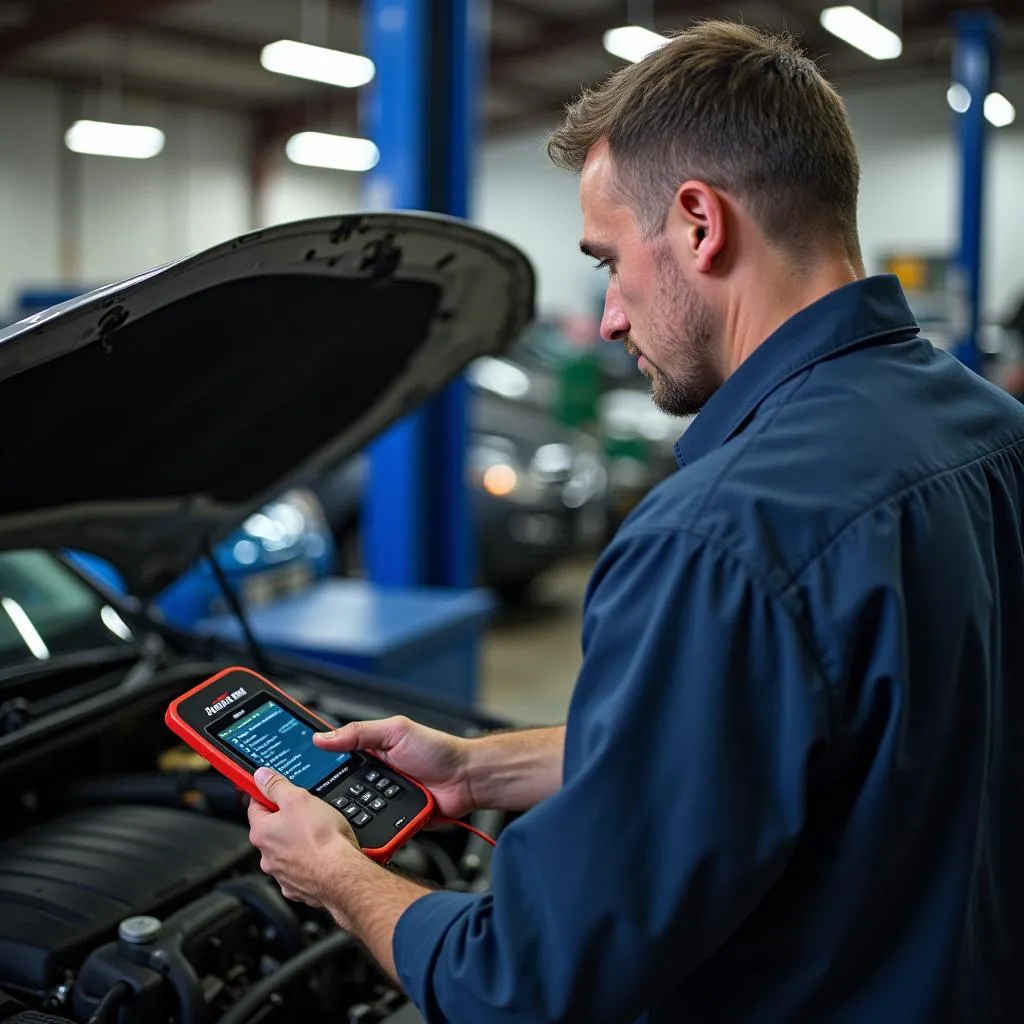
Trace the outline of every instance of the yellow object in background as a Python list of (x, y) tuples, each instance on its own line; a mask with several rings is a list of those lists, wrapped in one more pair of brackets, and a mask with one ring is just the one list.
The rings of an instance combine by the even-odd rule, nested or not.
[(185, 745), (173, 747), (162, 754), (158, 761), (159, 770), (165, 774), (174, 774), (180, 772), (204, 772), (210, 769), (210, 763)]
[(908, 256), (889, 257), (886, 263), (886, 272), (897, 275), (903, 288), (908, 291), (918, 291), (924, 289), (928, 278), (926, 261), (918, 257)]

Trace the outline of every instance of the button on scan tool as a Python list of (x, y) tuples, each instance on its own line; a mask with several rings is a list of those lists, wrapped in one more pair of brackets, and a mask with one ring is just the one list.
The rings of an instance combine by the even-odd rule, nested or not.
[(355, 827), (363, 827), (371, 821), (373, 820), (373, 815), (364, 810), (363, 810), (351, 821)]
[(359, 796), (365, 791), (365, 787), (358, 783), (353, 783), (348, 787), (348, 792), (353, 796)]
[(343, 814), (349, 819), (353, 819), (357, 815), (363, 813), (359, 804), (355, 803), (351, 803), (343, 810)]
[(366, 773), (364, 777), (368, 783), (373, 783), (377, 781), (380, 777), (380, 773), (374, 770), (371, 770)]
[(350, 805), (350, 801), (348, 797), (344, 796), (339, 796), (331, 799), (332, 805), (343, 811)]
[(377, 790), (383, 791), (393, 785), (393, 780), (385, 776), (380, 778), (375, 784)]
[(369, 805), (370, 809), (376, 812), (383, 810), (387, 806), (387, 802), (383, 799), (377, 796)]
[(384, 792), (385, 797), (390, 799), (396, 797), (401, 790), (398, 785), (393, 784), (387, 788)]
[(372, 790), (366, 790), (358, 797), (360, 804), (367, 805), (374, 799), (375, 795)]

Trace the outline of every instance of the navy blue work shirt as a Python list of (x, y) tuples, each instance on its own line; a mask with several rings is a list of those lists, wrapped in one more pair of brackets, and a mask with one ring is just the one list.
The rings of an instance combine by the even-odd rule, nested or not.
[(646, 497), (601, 557), (588, 589), (583, 628), (584, 658), (567, 721), (563, 787), (502, 833), (487, 894), (429, 893), (400, 918), (393, 946), (400, 978), (428, 1021), (450, 1024), (677, 1022), (986, 1022), (1024, 1020), (1024, 686), (1024, 408), (922, 338), (895, 277), (881, 276), (850, 283), (795, 315), (759, 347), (712, 397), (676, 446), (681, 469)]

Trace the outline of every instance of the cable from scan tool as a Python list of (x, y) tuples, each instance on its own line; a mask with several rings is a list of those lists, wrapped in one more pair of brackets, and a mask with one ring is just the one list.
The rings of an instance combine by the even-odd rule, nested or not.
[(463, 821), (456, 819), (435, 816), (430, 819), (432, 823), (444, 825), (457, 826), (465, 829), (484, 841), (492, 847), (496, 847), (497, 844), (495, 840), (480, 830)]

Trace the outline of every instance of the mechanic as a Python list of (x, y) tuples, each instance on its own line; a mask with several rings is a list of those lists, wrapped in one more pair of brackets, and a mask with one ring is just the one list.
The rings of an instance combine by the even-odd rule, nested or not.
[(676, 447), (680, 469), (648, 495), (601, 556), (586, 592), (582, 664), (565, 727), (460, 740), (399, 719), (349, 725), (317, 741), (330, 749), (372, 748), (431, 787), (448, 817), (479, 807), (527, 809), (501, 833), (488, 893), (432, 892), (368, 861), (337, 812), (276, 776), (261, 782), (280, 811), (251, 807), (251, 838), (286, 895), (326, 908), (399, 980), (430, 1023), (673, 1021), (998, 1022), (1024, 1018), (1024, 767), (1024, 553), (1024, 409), (922, 337), (895, 277), (866, 275), (857, 236), (858, 158), (844, 104), (792, 41), (726, 22), (698, 23), (576, 101), (548, 145), (556, 164), (579, 173), (585, 251), (609, 272), (601, 335), (638, 356), (656, 403), (671, 414), (699, 413)]

